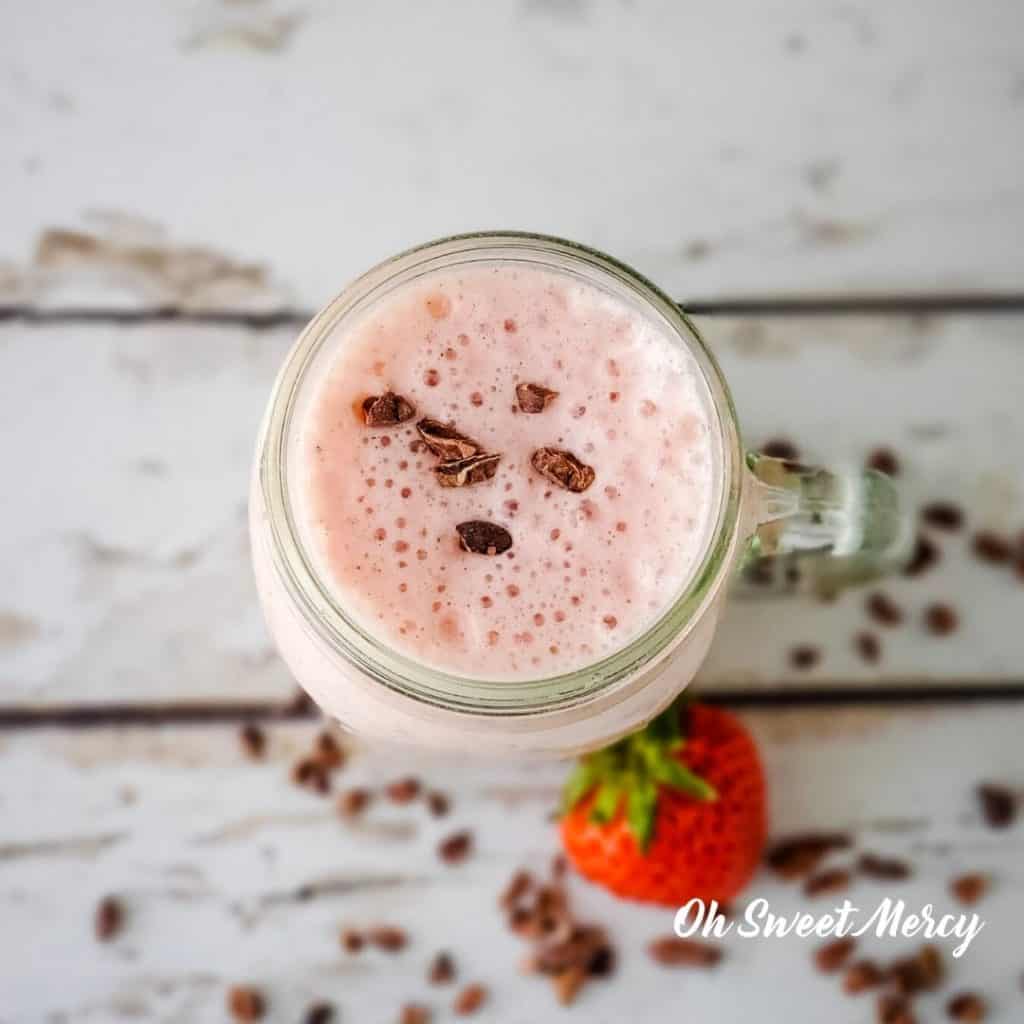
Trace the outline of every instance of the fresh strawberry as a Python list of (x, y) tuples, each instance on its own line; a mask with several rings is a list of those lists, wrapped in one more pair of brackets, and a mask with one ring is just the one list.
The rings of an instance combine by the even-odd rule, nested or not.
[(729, 904), (752, 876), (759, 863), (767, 829), (766, 792), (763, 772), (753, 738), (734, 715), (718, 708), (676, 703), (641, 731), (583, 759), (565, 786), (561, 831), (563, 844), (572, 862), (583, 875), (620, 896), (678, 907), (694, 897)]

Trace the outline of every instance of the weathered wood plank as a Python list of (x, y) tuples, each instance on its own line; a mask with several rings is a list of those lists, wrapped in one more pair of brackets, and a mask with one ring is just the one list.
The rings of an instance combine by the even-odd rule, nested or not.
[[(494, 902), (505, 880), (520, 865), (543, 869), (556, 846), (549, 817), (565, 767), (424, 762), (397, 755), (357, 753), (337, 779), (339, 785), (379, 785), (411, 771), (450, 793), (454, 805), (447, 819), (430, 819), (422, 806), (373, 805), (359, 825), (344, 825), (325, 802), (288, 782), (289, 763), (310, 744), (314, 725), (273, 727), (265, 762), (245, 760), (233, 729), (216, 727), (45, 732), (5, 736), (0, 744), (0, 908), (0, 1021), (109, 1021), (125, 1016), (170, 1022), (220, 1021), (226, 985), (248, 979), (266, 986), (274, 1021), (295, 1021), (313, 996), (336, 1000), (343, 1020), (394, 1020), (401, 1001), (419, 999), (444, 1010), (452, 994), (424, 985), (425, 964), (440, 947), (453, 951), (463, 979), (480, 979), (493, 991), (493, 1008), (481, 1020), (550, 1020), (556, 1011), (547, 985), (516, 973), (523, 947), (504, 931)], [(771, 786), (774, 834), (808, 829), (849, 829), (863, 849), (910, 859), (916, 876), (898, 886), (859, 882), (850, 894), (859, 907), (874, 907), (886, 894), (950, 910), (948, 879), (968, 868), (992, 873), (993, 894), (978, 907), (988, 924), (965, 957), (951, 966), (950, 990), (976, 986), (993, 1000), (995, 1024), (1019, 1019), (1019, 944), (1014, 942), (1024, 881), (1021, 826), (1002, 834), (983, 827), (973, 800), (972, 786), (983, 777), (1019, 783), (1024, 776), (1020, 709), (919, 709), (912, 712), (816, 711), (744, 713), (762, 748)], [(574, 1012), (594, 1021), (662, 1021), (684, 1001), (688, 1017), (709, 1020), (728, 1006), (730, 1019), (757, 1011), (764, 1020), (861, 1022), (871, 1009), (838, 993), (835, 981), (815, 975), (808, 960), (813, 940), (726, 940), (728, 959), (716, 973), (666, 971), (648, 962), (643, 945), (671, 928), (670, 911), (618, 903), (602, 892), (573, 880), (577, 913), (612, 928), (622, 963), (614, 981), (588, 986)], [(336, 940), (341, 926), (393, 922), (409, 930), (412, 945), (402, 955), (345, 957)], [(127, 927), (116, 942), (100, 946), (91, 935), (95, 902), (111, 892), (127, 906)], [(478, 852), (461, 867), (442, 866), (435, 854), (437, 839), (462, 826), (474, 828)], [(761, 873), (750, 888), (781, 913), (824, 906)], [(885, 960), (909, 947), (909, 941), (864, 938), (864, 951)], [(942, 998), (930, 997), (921, 1006), (938, 1019)], [(311, 884), (317, 893), (305, 901), (296, 895)]]
[[(685, 298), (788, 292), (1022, 287), (1019, 247), (1024, 205), (1020, 181), (1024, 44), (1019, 5), (1013, 0), (918, 2), (647, 4), (546, 0), (449, 3), (442, 12), (395, 0), (366, 5), (200, 2), (169, 6), (102, 0), (61, 11), (59, 33), (48, 4), (13, 4), (0, 43), (4, 186), (1, 291), (39, 303), (168, 301), (192, 306), (261, 305), (292, 301), (315, 308), (371, 262), (431, 237), (494, 226), (525, 226), (587, 241), (620, 256)], [(97, 210), (125, 212), (165, 227), (172, 238), (164, 260), (100, 259), (67, 276), (48, 261), (33, 267), (33, 250), (45, 228), (82, 226)], [(152, 233), (118, 219), (115, 234), (152, 242)], [(185, 250), (198, 244), (232, 256), (197, 262)]]
[[(0, 327), (0, 453), (10, 478), (0, 565), (7, 586), (0, 607), (0, 702), (8, 705), (112, 701), (284, 699), (292, 689), (263, 632), (248, 566), (244, 504), (251, 445), (273, 374), (291, 339), (291, 331), (188, 325), (56, 327), (9, 324)], [(879, 442), (893, 445), (900, 455), (909, 503), (952, 497), (968, 510), (972, 526), (1017, 531), (1024, 523), (1024, 417), (1018, 387), (1024, 368), (1022, 317), (889, 317), (879, 318), (703, 319), (702, 326), (725, 366), (751, 442), (782, 434), (800, 443), (808, 459), (858, 461)], [(907, 607), (908, 625), (882, 632), (884, 655), (878, 666), (865, 666), (852, 651), (850, 636), (866, 624), (861, 591), (826, 606), (802, 600), (734, 601), (702, 677), (706, 688), (721, 690), (807, 684), (885, 686), (1007, 682), (1024, 678), (1024, 636), (1017, 627), (1024, 607), (1024, 586), (1008, 571), (983, 567), (968, 553), (966, 535), (941, 538), (943, 562), (922, 579), (894, 581), (887, 589)], [(920, 622), (922, 607), (937, 598), (955, 603), (964, 621), (956, 635), (940, 639), (927, 635)], [(803, 641), (821, 644), (826, 656), (814, 672), (793, 674), (786, 652)]]

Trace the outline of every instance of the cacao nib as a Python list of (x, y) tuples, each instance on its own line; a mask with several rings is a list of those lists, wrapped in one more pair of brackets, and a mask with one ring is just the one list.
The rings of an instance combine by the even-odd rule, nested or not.
[(495, 524), (479, 520), (473, 520), (458, 524), (456, 528), (462, 549), (471, 553), (493, 556), (501, 554), (510, 549), (513, 543), (511, 535), (506, 529)]
[(782, 878), (789, 880), (805, 877), (815, 869), (826, 854), (834, 850), (847, 849), (851, 844), (851, 838), (845, 833), (808, 833), (790, 837), (774, 844), (767, 853), (767, 864)]
[(108, 896), (101, 900), (96, 909), (94, 917), (94, 931), (97, 939), (103, 942), (112, 941), (122, 929), (124, 916), (121, 904), (114, 897)]
[(886, 858), (870, 853), (865, 853), (860, 856), (857, 865), (858, 871), (868, 877), (880, 880), (903, 880), (911, 876), (911, 868), (906, 862), (896, 859)]
[(849, 871), (839, 868), (824, 871), (807, 879), (804, 885), (804, 893), (810, 897), (832, 894), (844, 890), (849, 886), (851, 879)]
[(434, 455), (446, 461), (452, 461), (468, 459), (482, 452), (482, 446), (459, 431), (454, 427), (429, 418), (423, 418), (415, 426), (421, 438)]
[(227, 1007), (230, 1014), (236, 1021), (246, 1024), (262, 1019), (265, 1012), (265, 1003), (261, 993), (252, 987), (242, 986), (234, 986), (227, 992)]
[(454, 980), (456, 972), (454, 962), (449, 953), (441, 952), (436, 955), (429, 968), (427, 977), (430, 984), (435, 985), (447, 984)]
[(309, 1006), (304, 1017), (304, 1024), (330, 1024), (335, 1018), (335, 1011), (332, 1004), (325, 1002), (318, 1002)]
[(552, 447), (541, 447), (534, 452), (531, 461), (533, 468), (544, 477), (558, 486), (575, 493), (580, 493), (590, 487), (596, 476), (594, 469), (583, 463), (570, 452)]
[(723, 953), (721, 949), (712, 945), (692, 940), (679, 938), (673, 935), (655, 940), (648, 945), (648, 953), (655, 962), (664, 966), (694, 966), (707, 968), (715, 966), (722, 959)]
[(350, 953), (358, 953), (363, 949), (365, 942), (365, 938), (362, 933), (354, 929), (348, 928), (341, 931), (339, 938), (340, 943), (343, 949)]
[(1016, 815), (1016, 799), (1014, 793), (1005, 786), (989, 783), (985, 783), (977, 786), (977, 795), (980, 803), (983, 816), (988, 826), (992, 828), (1004, 828), (1009, 826), (1013, 821)]
[(988, 891), (989, 881), (986, 875), (978, 873), (969, 873), (957, 877), (950, 884), (950, 888), (953, 895), (962, 905), (973, 905), (983, 898)]
[(524, 413), (535, 414), (543, 412), (550, 403), (558, 396), (559, 392), (555, 391), (534, 383), (519, 383), (516, 388), (516, 394), (519, 407)]
[(369, 790), (360, 787), (356, 787), (346, 791), (339, 796), (336, 806), (339, 814), (346, 818), (353, 818), (359, 816), (365, 809), (371, 799), (371, 794)]
[(878, 1024), (916, 1024), (917, 1020), (907, 999), (899, 994), (889, 993), (883, 993), (879, 998), (877, 1006), (877, 1018)]
[(940, 953), (937, 947), (932, 945), (925, 945), (915, 955), (897, 960), (891, 965), (886, 973), (887, 979), (894, 983), (897, 990), (905, 996), (911, 996), (919, 992), (932, 990), (940, 984), (945, 974)]
[(879, 662), (881, 655), (881, 644), (876, 634), (868, 631), (863, 631), (856, 634), (854, 638), (855, 648), (865, 662), (873, 664)]
[(924, 506), (921, 510), (921, 516), (924, 522), (930, 526), (947, 531), (957, 531), (963, 526), (964, 516), (962, 509), (956, 504), (946, 501), (935, 501)]
[(400, 1020), (400, 1024), (429, 1024), (431, 1017), (430, 1011), (425, 1005), (409, 1003), (403, 1006), (401, 1011)]
[(254, 723), (248, 723), (242, 727), (240, 734), (240, 741), (244, 751), (249, 758), (256, 759), (262, 757), (265, 751), (266, 743), (266, 736), (262, 729)]
[(940, 555), (940, 551), (936, 544), (926, 535), (919, 533), (916, 538), (914, 548), (910, 559), (902, 571), (904, 575), (910, 577), (920, 576), (938, 562)]
[(972, 546), (974, 553), (980, 560), (993, 564), (1004, 564), (1010, 561), (1013, 555), (1012, 546), (1006, 538), (992, 531), (980, 531), (973, 537)]
[(363, 418), (366, 425), (371, 427), (392, 426), (406, 421), (414, 416), (416, 411), (414, 407), (408, 400), (401, 396), (389, 391), (379, 396), (369, 396), (362, 403)]
[(813, 645), (799, 645), (791, 649), (789, 656), (789, 660), (792, 667), (799, 670), (807, 670), (812, 668), (820, 662), (821, 658), (821, 650)]
[(453, 1012), (458, 1015), (467, 1015), (475, 1013), (484, 1003), (487, 997), (487, 990), (479, 984), (471, 984), (460, 991), (453, 1004)]
[(580, 989), (586, 981), (588, 972), (585, 967), (574, 965), (555, 974), (552, 981), (558, 1003), (563, 1006), (568, 1006), (573, 1003)]
[(445, 487), (460, 487), (479, 483), (493, 478), (501, 458), (500, 454), (481, 453), (467, 458), (445, 461), (434, 467), (434, 472), (440, 484)]
[(447, 795), (439, 791), (432, 791), (427, 794), (427, 803), (428, 809), (432, 816), (437, 817), (442, 817), (448, 814), (450, 807), (450, 800)]
[(438, 855), (443, 862), (451, 865), (463, 862), (469, 855), (472, 850), (473, 838), (469, 831), (464, 830), (455, 833), (443, 840), (438, 847)]
[(868, 596), (866, 603), (866, 609), (870, 617), (880, 624), (892, 627), (902, 623), (904, 616), (903, 609), (884, 593), (880, 591), (876, 591)]
[(388, 925), (381, 925), (370, 929), (366, 934), (366, 938), (373, 945), (384, 952), (398, 952), (406, 946), (408, 940), (405, 932), (399, 928)]
[(900, 466), (898, 458), (892, 450), (884, 447), (877, 449), (870, 453), (866, 461), (867, 468), (876, 470), (886, 475), (893, 477), (898, 476), (900, 472)]
[(879, 986), (883, 981), (885, 977), (881, 969), (873, 960), (863, 960), (855, 963), (846, 970), (843, 979), (843, 989), (847, 994), (855, 995)]
[(987, 1013), (987, 1004), (981, 996), (973, 992), (963, 992), (953, 996), (947, 1004), (947, 1012), (949, 1017), (955, 1020), (970, 1022), (979, 1022), (985, 1020)]
[(834, 972), (843, 966), (852, 954), (856, 946), (856, 940), (848, 936), (834, 940), (817, 949), (814, 955), (814, 963), (818, 970), (824, 973)]
[(419, 796), (421, 791), (421, 782), (414, 777), (407, 777), (389, 784), (385, 791), (388, 799), (397, 804), (406, 804), (411, 802)]
[(768, 457), (790, 461), (797, 461), (800, 457), (800, 453), (796, 445), (787, 439), (779, 438), (775, 438), (764, 443), (760, 448), (760, 453)]
[(937, 636), (944, 636), (954, 632), (958, 624), (958, 616), (955, 610), (947, 604), (941, 603), (934, 603), (925, 608), (924, 620), (928, 631)]

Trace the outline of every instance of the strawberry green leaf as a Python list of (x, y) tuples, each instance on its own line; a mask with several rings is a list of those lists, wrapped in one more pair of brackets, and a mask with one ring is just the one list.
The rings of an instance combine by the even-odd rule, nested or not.
[(717, 799), (717, 793), (713, 786), (674, 759), (670, 757), (661, 759), (650, 764), (649, 768), (651, 775), (657, 782), (685, 793), (701, 801), (711, 801)]
[(611, 821), (617, 811), (625, 791), (623, 785), (618, 781), (609, 780), (602, 785), (592, 806), (590, 814), (591, 821), (601, 824)]
[(575, 768), (563, 788), (561, 809), (561, 813), (565, 814), (572, 810), (602, 779), (599, 760), (594, 757), (586, 757)]
[(657, 805), (657, 786), (652, 780), (648, 779), (635, 784), (629, 793), (627, 811), (629, 828), (642, 852), (646, 852), (654, 833)]

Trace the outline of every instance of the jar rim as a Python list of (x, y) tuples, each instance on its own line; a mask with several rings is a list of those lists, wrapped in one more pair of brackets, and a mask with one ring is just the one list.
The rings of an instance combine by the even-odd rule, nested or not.
[[(741, 449), (733, 401), (719, 366), (689, 317), (655, 285), (626, 265), (592, 248), (549, 235), (511, 231), (487, 231), (450, 236), (411, 248), (376, 265), (348, 285), (307, 324), (286, 357), (273, 388), (257, 446), (257, 480), (267, 511), (274, 567), (303, 618), (321, 640), (375, 682), (415, 700), (447, 709), (480, 715), (544, 714), (581, 704), (627, 684), (667, 653), (689, 630), (716, 595), (730, 564), (739, 519), (743, 478)], [(682, 591), (649, 627), (618, 650), (591, 664), (553, 676), (524, 680), (490, 680), (447, 673), (398, 652), (366, 630), (346, 612), (314, 566), (314, 560), (302, 542), (288, 487), (289, 447), (297, 396), (313, 361), (342, 318), (367, 305), (399, 279), (466, 262), (523, 260), (542, 265), (546, 257), (564, 271), (566, 263), (609, 277), (661, 318), (695, 357), (711, 397), (712, 412), (716, 417), (723, 461), (715, 518), (699, 562)]]

